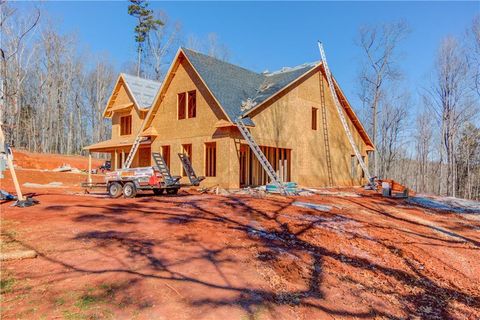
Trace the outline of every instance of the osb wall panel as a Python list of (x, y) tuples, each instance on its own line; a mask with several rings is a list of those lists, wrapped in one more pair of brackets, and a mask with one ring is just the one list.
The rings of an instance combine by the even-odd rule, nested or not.
[[(134, 107), (132, 107), (128, 110), (124, 111), (114, 111), (112, 117), (112, 139), (120, 138), (120, 117), (130, 115), (132, 115), (132, 134), (130, 135), (136, 136), (139, 131), (143, 121), (144, 115), (140, 112)], [(133, 103), (133, 102), (127, 93), (123, 86), (119, 89), (119, 93), (113, 107), (117, 105), (121, 105), (129, 103)]]
[[(292, 180), (306, 186), (328, 186), (328, 174), (324, 139), (320, 90), (322, 80), (325, 95), (327, 122), (332, 168), (333, 186), (361, 185), (361, 169), (357, 163), (356, 179), (351, 177), (351, 157), (354, 153), (347, 138), (337, 112), (325, 78), (322, 74), (316, 72), (298, 85), (278, 98), (269, 105), (254, 112), (252, 118), (256, 126), (251, 131), (257, 143), (262, 145), (292, 149)], [(366, 156), (366, 146), (348, 117), (345, 115), (356, 142), (362, 154)], [(311, 107), (317, 108), (317, 130), (311, 130)]]
[[(120, 156), (122, 153), (122, 151), (125, 152), (125, 160), (130, 151), (131, 147), (118, 147), (120, 148), (115, 148), (115, 149), (117, 153), (117, 158), (115, 158), (115, 151), (109, 152), (110, 154), (110, 158), (113, 170), (121, 168), (121, 164), (116, 162), (119, 162)], [(137, 151), (130, 167), (132, 168), (139, 167), (140, 165), (139, 161), (140, 155), (140, 153), (138, 149)], [(149, 147), (145, 145), (140, 145), (139, 149), (147, 148)], [(150, 158), (150, 165), (153, 165), (153, 160), (154, 159)]]
[[(219, 185), (230, 188), (238, 184), (237, 180), (238, 174), (235, 170), (235, 164), (230, 163), (235, 159), (234, 148), (234, 141), (228, 137), (228, 130), (215, 128), (215, 123), (221, 119), (226, 119), (226, 117), (195, 72), (186, 61), (182, 61), (174, 72), (174, 76), (156, 113), (151, 124), (158, 131), (158, 137), (154, 138), (152, 145), (152, 152), (160, 152), (163, 145), (170, 145), (170, 168), (172, 175), (182, 175), (182, 166), (177, 154), (182, 152), (182, 144), (192, 144), (192, 165), (198, 176), (205, 175), (205, 142), (216, 142), (217, 158), (216, 177), (208, 177), (202, 182), (202, 186), (210, 186)], [(196, 117), (178, 120), (177, 111), (177, 93), (186, 92), (196, 89)], [(181, 182), (188, 182), (188, 178), (184, 177)]]

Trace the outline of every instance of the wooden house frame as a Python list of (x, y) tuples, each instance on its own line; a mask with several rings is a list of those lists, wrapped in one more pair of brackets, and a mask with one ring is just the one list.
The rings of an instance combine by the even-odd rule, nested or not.
[[(177, 154), (186, 150), (190, 153), (193, 166), (199, 175), (205, 175), (204, 186), (220, 186), (226, 188), (236, 188), (249, 185), (258, 185), (267, 183), (267, 177), (233, 122), (240, 116), (283, 181), (293, 181), (305, 186), (338, 186), (359, 185), (365, 181), (335, 109), (321, 63), (311, 63), (270, 73), (258, 73), (233, 65), (185, 48), (180, 47), (145, 117), (142, 134), (149, 139), (151, 152), (162, 152), (167, 159), (173, 175), (182, 175), (182, 169)], [(362, 155), (368, 160), (367, 153), (375, 148), (336, 81), (334, 81), (338, 95), (354, 138)], [(195, 93), (195, 116), (183, 117), (182, 112), (184, 96)], [(327, 166), (325, 149), (330, 146), (331, 166)], [(109, 107), (111, 103), (110, 99), (104, 115), (108, 116), (109, 109), (114, 116), (116, 111)], [(325, 143), (325, 132), (328, 132), (328, 144)], [(329, 172), (333, 179), (328, 179)]]
[[(109, 153), (111, 156), (112, 168), (116, 169), (121, 168), (132, 146), (136, 136), (143, 127), (144, 122), (160, 85), (160, 82), (145, 79), (122, 73), (117, 79), (110, 97), (103, 112), (103, 117), (112, 119), (112, 130), (111, 139), (93, 144), (84, 148), (90, 152)], [(150, 166), (151, 151), (150, 147), (151, 141), (147, 138), (141, 145), (133, 161), (133, 166)]]

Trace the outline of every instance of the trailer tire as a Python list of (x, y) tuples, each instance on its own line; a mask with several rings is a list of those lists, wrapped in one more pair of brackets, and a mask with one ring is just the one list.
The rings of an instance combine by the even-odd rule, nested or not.
[(159, 196), (157, 195), (162, 195), (164, 193), (164, 189), (153, 189), (154, 195)]
[(128, 182), (124, 184), (123, 189), (123, 193), (126, 198), (133, 198), (136, 196), (137, 192), (135, 185), (132, 182)]
[(122, 186), (121, 184), (117, 182), (113, 182), (108, 185), (108, 192), (111, 198), (117, 198), (121, 196), (122, 194)]
[(172, 195), (174, 195), (178, 193), (178, 188), (173, 188), (165, 190), (167, 191), (167, 194)]

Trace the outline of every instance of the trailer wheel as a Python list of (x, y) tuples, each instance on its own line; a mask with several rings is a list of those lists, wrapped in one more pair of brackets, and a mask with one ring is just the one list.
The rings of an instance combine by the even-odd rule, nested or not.
[(158, 196), (158, 195), (162, 195), (164, 193), (164, 189), (153, 189), (154, 194)]
[(172, 189), (167, 189), (167, 194), (172, 195), (174, 195), (178, 193), (178, 188), (170, 188)]
[(122, 186), (121, 184), (117, 182), (113, 182), (108, 185), (108, 192), (111, 198), (117, 198), (121, 196), (122, 192)]
[(127, 182), (123, 187), (123, 193), (126, 198), (134, 198), (136, 195), (137, 191), (135, 185), (131, 182)]

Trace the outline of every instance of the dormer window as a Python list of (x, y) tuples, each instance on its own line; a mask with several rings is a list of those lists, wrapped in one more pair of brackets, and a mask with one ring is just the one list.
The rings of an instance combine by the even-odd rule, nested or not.
[(132, 117), (133, 116), (130, 115), (126, 116), (120, 117), (120, 135), (130, 135), (132, 131)]

